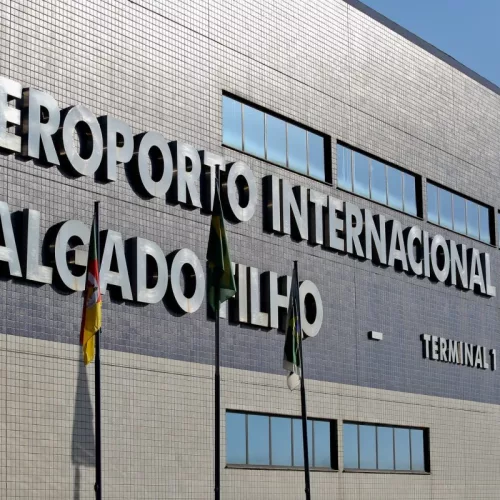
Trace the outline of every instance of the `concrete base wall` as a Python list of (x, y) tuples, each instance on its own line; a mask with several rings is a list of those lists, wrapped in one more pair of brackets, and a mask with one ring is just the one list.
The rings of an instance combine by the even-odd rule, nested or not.
[[(213, 370), (211, 366), (104, 350), (102, 380), (104, 487), (106, 500), (210, 499), (213, 494)], [(94, 498), (94, 366), (84, 367), (77, 346), (0, 334), (0, 498), (13, 499), (82, 500)], [(315, 499), (362, 500), (421, 500), (497, 499), (500, 488), (500, 409), (493, 405), (312, 381), (307, 382), (309, 416), (338, 419), (340, 430), (342, 419), (430, 427), (431, 475), (328, 472), (311, 472), (312, 489)], [(300, 414), (299, 394), (287, 391), (285, 377), (231, 369), (222, 369), (223, 409), (236, 409), (294, 415)], [(301, 471), (250, 470), (222, 469), (222, 498), (234, 500), (303, 500), (303, 475)], [(225, 465), (225, 430), (222, 423), (222, 460)], [(339, 431), (339, 464), (343, 462), (342, 435)]]

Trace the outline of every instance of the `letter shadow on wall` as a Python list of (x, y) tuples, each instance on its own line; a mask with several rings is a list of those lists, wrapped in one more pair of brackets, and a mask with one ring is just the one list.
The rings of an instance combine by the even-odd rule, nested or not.
[(95, 447), (94, 424), (93, 411), (86, 366), (80, 360), (78, 368), (78, 374), (74, 410), (74, 416), (72, 434), (72, 462), (74, 466), (74, 491), (73, 500), (80, 500), (81, 478), (81, 467), (95, 467)]

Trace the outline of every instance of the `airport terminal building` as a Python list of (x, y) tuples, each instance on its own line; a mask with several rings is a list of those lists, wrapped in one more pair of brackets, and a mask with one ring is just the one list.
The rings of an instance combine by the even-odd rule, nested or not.
[(293, 263), (298, 260), (304, 343), (313, 500), (498, 500), (500, 488), (500, 410), (499, 331), (500, 89), (429, 44), (355, 0), (266, 1), (176, 0), (0, 0), (0, 499), (93, 500), (95, 457), (94, 368), (83, 364), (79, 337), (93, 201), (100, 201), (101, 289), (103, 296), (102, 393), (103, 498), (107, 500), (207, 500), (214, 497), (214, 321), (208, 312), (206, 296), (206, 255), (217, 168), (221, 169), (221, 195), (238, 293), (221, 308), (222, 500), (297, 500), (305, 498), (299, 391), (289, 392), (282, 364), (286, 315)]

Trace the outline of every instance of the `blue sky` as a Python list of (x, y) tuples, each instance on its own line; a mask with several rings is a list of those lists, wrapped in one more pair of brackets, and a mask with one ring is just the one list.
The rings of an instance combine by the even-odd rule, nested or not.
[(424, 39), (491, 81), (500, 87), (500, 0), (361, 0), (367, 5)]

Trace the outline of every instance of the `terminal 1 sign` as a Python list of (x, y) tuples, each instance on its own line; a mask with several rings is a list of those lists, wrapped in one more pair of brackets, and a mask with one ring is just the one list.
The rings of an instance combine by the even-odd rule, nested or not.
[[(148, 131), (134, 135), (128, 123), (110, 116), (96, 117), (88, 107), (77, 105), (61, 110), (53, 97), (40, 90), (24, 87), (19, 83), (0, 76), (0, 149), (3, 154), (14, 154), (59, 168), (68, 177), (90, 176), (105, 182), (116, 182), (119, 168), (123, 168), (132, 190), (143, 198), (156, 198), (209, 212), (213, 204), (216, 168), (222, 172), (222, 198), (228, 218), (235, 222), (249, 222), (255, 215), (259, 201), (257, 183), (252, 170), (242, 161), (227, 163), (221, 155), (207, 151), (200, 151), (186, 143), (167, 140), (160, 132)], [(432, 236), (418, 226), (403, 227), (400, 222), (304, 186), (292, 186), (288, 180), (270, 174), (262, 179), (265, 228), (271, 233), (288, 235), (340, 254), (347, 254), (407, 273), (490, 297), (496, 296), (496, 288), (491, 281), (490, 254), (437, 235)], [(204, 296), (204, 269), (196, 255), (190, 249), (180, 249), (166, 256), (156, 243), (140, 238), (123, 239), (120, 233), (103, 230), (102, 279), (103, 293), (110, 285), (126, 300), (153, 303), (165, 298), (184, 312), (193, 312), (201, 306)], [(10, 276), (59, 285), (75, 292), (84, 288), (85, 252), (77, 247), (88, 243), (91, 228), (79, 221), (65, 221), (50, 230), (42, 241), (39, 234), (40, 214), (34, 210), (25, 210), (22, 225), (22, 246), (16, 239), (13, 218), (6, 203), (0, 201), (0, 221), (1, 225), (0, 258), (6, 265)], [(288, 303), (290, 279), (268, 272), (261, 276), (259, 270), (240, 264), (233, 264), (240, 292), (223, 316), (233, 316), (237, 321), (267, 328), (279, 328)], [(313, 282), (305, 281), (300, 288), (305, 311), (302, 323), (309, 337), (318, 334), (323, 318), (321, 295)], [(51, 251), (46, 262), (39, 262), (40, 249), (47, 243)], [(190, 269), (191, 283), (181, 285), (184, 266)]]

